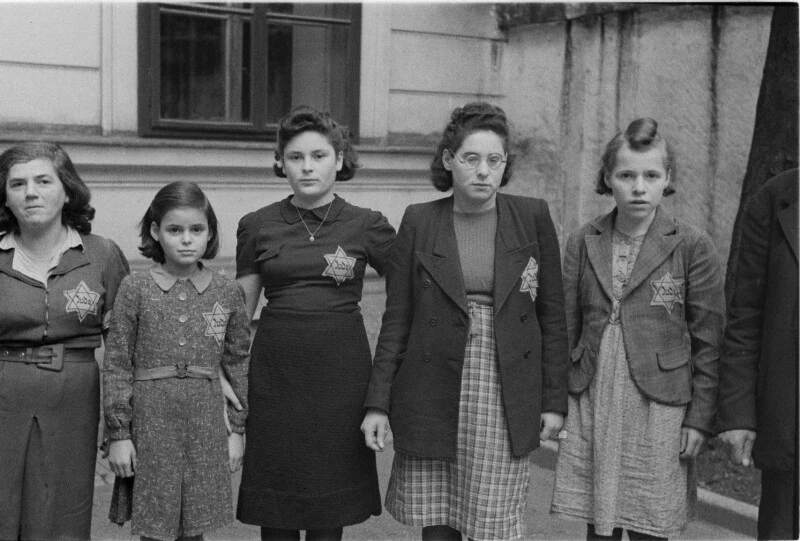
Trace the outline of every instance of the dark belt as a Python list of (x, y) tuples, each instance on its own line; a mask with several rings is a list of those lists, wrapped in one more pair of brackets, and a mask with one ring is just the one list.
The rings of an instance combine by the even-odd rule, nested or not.
[(207, 379), (212, 380), (218, 377), (217, 369), (190, 365), (186, 363), (178, 363), (172, 366), (166, 366), (148, 369), (142, 368), (138, 368), (134, 370), (134, 381), (142, 381), (173, 378), (184, 379), (184, 378)]
[(88, 348), (66, 349), (63, 343), (36, 347), (16, 347), (0, 345), (0, 361), (11, 362), (19, 362), (27, 364), (34, 364), (40, 369), (54, 371), (61, 371), (64, 362), (71, 362), (75, 363), (95, 361), (94, 348)]

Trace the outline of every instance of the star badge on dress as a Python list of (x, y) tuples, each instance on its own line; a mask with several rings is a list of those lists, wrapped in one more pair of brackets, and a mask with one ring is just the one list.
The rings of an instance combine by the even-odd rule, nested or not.
[(531, 295), (531, 300), (535, 302), (538, 288), (538, 265), (534, 258), (530, 257), (529, 261), (521, 275), (521, 285), (520, 292), (527, 292)]
[(67, 298), (66, 313), (74, 312), (78, 313), (79, 321), (82, 322), (88, 314), (98, 315), (98, 308), (97, 304), (100, 297), (98, 293), (91, 291), (83, 280), (73, 289), (64, 291), (63, 294)]
[(664, 306), (670, 314), (675, 303), (683, 304), (682, 288), (684, 281), (683, 279), (677, 279), (672, 276), (670, 272), (668, 272), (659, 279), (651, 281), (651, 286), (653, 290), (653, 295), (650, 306)]
[(213, 337), (220, 346), (225, 336), (228, 320), (232, 311), (225, 308), (220, 305), (219, 302), (216, 301), (211, 312), (203, 312), (203, 316), (207, 324), (204, 336), (208, 337), (209, 336)]
[(336, 282), (337, 286), (341, 285), (345, 280), (354, 278), (354, 274), (353, 270), (356, 262), (356, 258), (348, 256), (340, 246), (337, 246), (337, 251), (333, 254), (325, 254), (324, 257), (328, 264), (321, 276), (332, 277)]

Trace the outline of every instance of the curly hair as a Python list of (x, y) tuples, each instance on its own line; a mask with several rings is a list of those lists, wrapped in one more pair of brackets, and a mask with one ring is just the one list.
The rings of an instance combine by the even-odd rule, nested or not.
[(38, 159), (44, 159), (50, 161), (64, 189), (66, 200), (61, 213), (62, 224), (72, 227), (82, 234), (90, 234), (96, 210), (90, 205), (91, 194), (89, 189), (80, 177), (67, 153), (58, 144), (46, 142), (28, 141), (13, 146), (0, 155), (0, 231), (20, 233), (18, 220), (6, 205), (7, 201), (7, 185), (11, 168), (15, 165), (29, 162)]
[(207, 219), (209, 228), (209, 240), (202, 259), (213, 259), (219, 251), (218, 221), (211, 205), (205, 194), (196, 183), (185, 181), (175, 181), (161, 188), (157, 193), (139, 224), (139, 234), (142, 243), (139, 249), (142, 255), (159, 263), (165, 263), (165, 256), (162, 246), (151, 236), (151, 223), (159, 226), (166, 214), (172, 210), (180, 208), (188, 208), (200, 210), (204, 213)]
[[(343, 152), (343, 164), (341, 170), (336, 173), (336, 181), (348, 181), (355, 175), (355, 170), (361, 166), (358, 161), (358, 156), (351, 144), (349, 137), (349, 130), (347, 126), (337, 123), (327, 112), (323, 113), (310, 106), (299, 106), (286, 116), (280, 120), (275, 155), (276, 162), (281, 161), (286, 146), (293, 138), (306, 131), (314, 131), (326, 137), (336, 153)], [(272, 168), (277, 177), (287, 178), (279, 163), (274, 163)]]
[[(473, 102), (452, 111), (450, 121), (444, 130), (442, 137), (430, 166), (431, 172), (431, 181), (434, 187), (440, 191), (446, 191), (452, 188), (453, 183), (452, 172), (445, 168), (443, 162), (443, 155), (445, 148), (456, 152), (468, 136), (477, 131), (492, 131), (503, 141), (504, 150), (508, 153), (509, 145), (509, 127), (506, 115), (502, 108), (485, 102)], [(510, 181), (513, 171), (514, 156), (509, 153), (500, 186), (504, 186)]]
[(629, 124), (626, 130), (618, 133), (612, 138), (606, 146), (602, 158), (602, 165), (597, 175), (595, 191), (602, 195), (612, 195), (612, 191), (605, 182), (606, 178), (617, 165), (617, 158), (619, 150), (625, 146), (636, 152), (646, 152), (654, 148), (661, 152), (664, 167), (670, 178), (670, 182), (663, 190), (663, 196), (672, 195), (676, 191), (674, 187), (676, 180), (674, 152), (670, 144), (658, 131), (658, 124), (654, 119), (646, 117), (635, 120)]

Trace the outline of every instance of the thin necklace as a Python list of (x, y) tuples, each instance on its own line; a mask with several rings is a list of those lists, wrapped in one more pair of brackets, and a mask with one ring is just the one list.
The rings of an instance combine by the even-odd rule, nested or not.
[(313, 234), (305, 222), (300, 212), (299, 207), (295, 206), (298, 216), (309, 234), (309, 241), (313, 242), (315, 240), (315, 236), (325, 222), (331, 209), (334, 199), (330, 203), (324, 217), (318, 227), (314, 230)]

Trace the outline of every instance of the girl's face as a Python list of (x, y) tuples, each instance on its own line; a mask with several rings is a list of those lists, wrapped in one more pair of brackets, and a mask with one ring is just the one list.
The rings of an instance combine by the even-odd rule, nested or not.
[(161, 245), (165, 256), (164, 268), (175, 276), (183, 277), (189, 276), (196, 271), (199, 261), (205, 253), (211, 235), (206, 214), (200, 209), (185, 207), (179, 207), (167, 212), (160, 224), (152, 223), (150, 232), (152, 237)]
[(444, 168), (452, 173), (455, 204), (463, 210), (478, 211), (492, 208), (505, 171), (507, 154), (501, 137), (489, 130), (480, 130), (472, 133), (465, 138), (459, 149), (444, 150), (443, 161)]
[(336, 152), (326, 136), (314, 131), (306, 131), (292, 138), (285, 147), (280, 165), (287, 178), (294, 193), (293, 202), (296, 206), (303, 208), (314, 208), (329, 203), (333, 198), (333, 189), (337, 172), (341, 170), (343, 165), (343, 152)]
[(670, 179), (669, 173), (664, 169), (664, 161), (661, 151), (655, 148), (642, 152), (633, 151), (626, 145), (618, 150), (615, 168), (605, 178), (606, 185), (612, 190), (618, 211), (618, 217), (632, 224), (650, 223), (663, 196), (664, 189), (669, 185)]
[(50, 227), (60, 227), (63, 208), (68, 199), (62, 183), (50, 159), (39, 158), (28, 162), (18, 163), (10, 167), (5, 188), (6, 192), (6, 205), (17, 220), (21, 231), (36, 229), (46, 229)]

